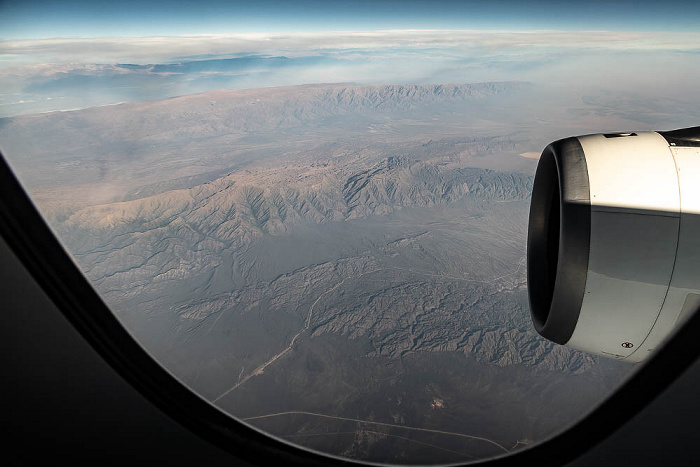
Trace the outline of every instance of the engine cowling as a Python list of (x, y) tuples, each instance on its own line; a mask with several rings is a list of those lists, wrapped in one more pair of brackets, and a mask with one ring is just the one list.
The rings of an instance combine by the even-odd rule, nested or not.
[(530, 209), (527, 249), (527, 276), (531, 315), (534, 326), (542, 336), (560, 344), (597, 354), (633, 362), (642, 361), (672, 333), (673, 329), (700, 307), (700, 126), (677, 131), (597, 134), (558, 140), (544, 149), (537, 167)]

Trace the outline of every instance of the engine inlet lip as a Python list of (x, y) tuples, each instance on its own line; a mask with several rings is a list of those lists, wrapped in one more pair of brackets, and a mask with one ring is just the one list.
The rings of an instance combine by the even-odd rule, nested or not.
[(553, 143), (546, 147), (540, 158), (535, 177), (529, 215), (527, 249), (527, 281), (531, 318), (536, 329), (542, 336), (559, 344), (565, 344), (574, 332), (583, 300), (588, 272), (591, 224), (590, 186), (584, 152), (578, 138), (567, 138)]

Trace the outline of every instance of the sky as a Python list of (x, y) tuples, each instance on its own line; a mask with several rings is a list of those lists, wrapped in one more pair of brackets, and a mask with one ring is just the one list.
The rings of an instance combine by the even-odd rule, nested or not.
[(488, 2), (435, 0), (429, 1), (281, 1), (259, 0), (248, 2), (171, 0), (150, 2), (129, 0), (106, 2), (74, 0), (56, 1), (0, 0), (0, 117), (176, 96), (218, 89), (263, 87), (314, 83), (415, 84), (471, 83), (489, 81), (528, 81), (549, 86), (587, 86), (636, 92), (697, 93), (700, 75), (700, 2), (671, 0), (664, 2), (591, 0), (579, 2), (493, 0)]
[(419, 29), (466, 29), (493, 30), (514, 29), (652, 31), (697, 31), (700, 23), (700, 2), (693, 0), (667, 0), (663, 2), (643, 0), (591, 0), (579, 1), (533, 0), (492, 0), (486, 1), (464, 0), (343, 0), (258, 0), (245, 2), (222, 0), (127, 0), (111, 1), (85, 0), (0, 0), (0, 39), (28, 39), (62, 37), (139, 36), (197, 34), (222, 34), (260, 32), (314, 32), (334, 30)]

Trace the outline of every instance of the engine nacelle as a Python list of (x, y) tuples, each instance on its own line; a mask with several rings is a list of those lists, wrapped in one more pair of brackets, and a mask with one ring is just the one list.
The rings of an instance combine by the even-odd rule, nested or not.
[(642, 361), (688, 316), (700, 308), (700, 126), (677, 131), (599, 134), (563, 139), (546, 146), (538, 164), (531, 201), (527, 248), (527, 277), (532, 321), (540, 335), (555, 342), (592, 353), (633, 362)]

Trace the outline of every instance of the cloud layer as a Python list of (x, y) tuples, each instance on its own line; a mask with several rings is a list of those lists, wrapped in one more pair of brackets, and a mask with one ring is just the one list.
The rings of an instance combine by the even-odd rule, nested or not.
[(577, 85), (632, 88), (640, 92), (666, 87), (678, 92), (700, 81), (700, 33), (659, 33), (535, 31), (526, 32), (490, 31), (393, 30), (387, 31), (276, 34), (263, 34), (0, 41), (0, 116), (172, 96), (225, 88), (243, 88), (329, 82), (383, 83), (461, 83), (485, 81), (526, 80), (554, 86)]
[(341, 53), (352, 50), (368, 51), (410, 48), (425, 49), (432, 47), (467, 52), (475, 49), (526, 48), (594, 48), (610, 50), (651, 50), (700, 51), (700, 34), (696, 33), (636, 32), (574, 31), (484, 31), (391, 30), (385, 31), (310, 33), (206, 35), (188, 36), (66, 39), (0, 41), (0, 63), (6, 65), (66, 62), (99, 63), (129, 62), (143, 64), (157, 62), (168, 62), (179, 59), (255, 53), (282, 54), (286, 56)]

